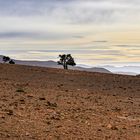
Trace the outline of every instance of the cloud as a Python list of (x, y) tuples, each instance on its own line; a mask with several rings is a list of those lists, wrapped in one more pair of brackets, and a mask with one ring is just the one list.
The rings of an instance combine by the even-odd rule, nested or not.
[(73, 36), (73, 38), (84, 38), (84, 36), (76, 35), (77, 36)]
[(134, 45), (136, 44), (133, 45), (125, 44), (122, 44), (118, 45), (114, 45), (121, 48), (123, 47), (126, 48), (139, 48), (140, 50), (140, 45)]
[(54, 31), (50, 32), (51, 31), (45, 32), (36, 32), (32, 31), (32, 32), (27, 31), (23, 30), (25, 31), (16, 31), (4, 32), (0, 32), (0, 39), (31, 39), (46, 40), (62, 40), (66, 39), (79, 38), (83, 38), (85, 37), (81, 35), (77, 35), (73, 33), (74, 34), (66, 33), (62, 33), (52, 32)]
[(35, 36), (34, 35), (33, 33), (25, 32), (2, 32), (4, 33), (0, 33), (0, 38), (3, 38), (1, 39), (6, 38), (6, 39), (9, 38), (21, 38), (26, 37), (27, 38), (31, 36)]
[(92, 42), (99, 43), (107, 43), (109, 41), (105, 40), (96, 40)]
[(98, 0), (100, 1), (94, 0), (86, 0), (88, 1), (80, 0), (73, 0), (69, 1), (63, 0), (51, 0), (53, 1), (47, 0), (43, 1), (33, 0), (27, 1), (29, 0), (10, 0), (4, 1), (0, 0), (0, 15), (3, 16), (9, 16), (26, 17), (30, 17), (45, 18), (49, 21), (48, 22), (52, 21), (64, 23), (75, 24), (80, 24), (93, 23), (98, 24), (98, 23), (102, 24), (107, 23), (105, 24), (110, 24), (114, 22), (124, 22), (134, 18), (137, 23), (138, 19), (134, 17), (140, 16), (140, 6), (137, 4), (140, 3), (136, 0), (132, 1), (128, 0), (117, 0), (119, 1), (113, 0), (108, 0), (110, 1), (104, 0)]

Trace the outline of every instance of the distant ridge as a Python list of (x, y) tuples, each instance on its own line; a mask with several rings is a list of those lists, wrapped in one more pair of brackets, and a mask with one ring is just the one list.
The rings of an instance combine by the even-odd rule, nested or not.
[[(64, 68), (62, 66), (57, 64), (57, 62), (53, 61), (26, 61), (18, 60), (14, 60), (16, 64), (22, 65), (37, 66), (42, 67), (57, 68), (62, 68), (60, 69)], [(84, 71), (93, 72), (108, 73), (112, 73), (110, 71), (104, 68), (95, 67), (91, 68), (86, 68), (78, 66), (72, 67), (73, 66), (69, 66), (69, 69), (76, 70)], [(0, 55), (0, 61), (2, 64), (2, 57), (4, 56)]]
[(122, 66), (118, 67), (107, 65), (105, 66), (101, 66), (106, 69), (107, 69), (113, 73), (127, 75), (136, 75), (140, 74), (140, 66)]
[[(24, 65), (37, 66), (43, 67), (58, 68), (64, 68), (62, 66), (57, 64), (57, 62), (53, 61), (23, 61), (15, 60), (16, 64)], [(111, 72), (104, 68), (95, 68), (97, 67), (93, 68), (86, 68), (75, 66), (76, 67), (69, 66), (69, 69), (78, 70), (82, 71), (95, 72), (107, 73), (111, 73)]]

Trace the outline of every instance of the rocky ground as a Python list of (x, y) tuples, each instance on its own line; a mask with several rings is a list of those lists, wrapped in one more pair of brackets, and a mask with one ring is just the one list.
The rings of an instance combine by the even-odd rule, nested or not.
[(45, 68), (15, 65), (0, 64), (0, 140), (140, 140), (140, 76), (128, 76), (108, 74), (84, 72)]

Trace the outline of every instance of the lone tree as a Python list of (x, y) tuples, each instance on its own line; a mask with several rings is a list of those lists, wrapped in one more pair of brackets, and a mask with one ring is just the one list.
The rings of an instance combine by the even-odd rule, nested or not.
[(3, 62), (5, 63), (10, 61), (10, 57), (6, 56), (3, 56)]
[(72, 58), (71, 54), (62, 54), (64, 55), (59, 55), (60, 60), (58, 62), (59, 65), (63, 65), (64, 69), (68, 69), (68, 65), (73, 66), (77, 65), (76, 64), (73, 57)]

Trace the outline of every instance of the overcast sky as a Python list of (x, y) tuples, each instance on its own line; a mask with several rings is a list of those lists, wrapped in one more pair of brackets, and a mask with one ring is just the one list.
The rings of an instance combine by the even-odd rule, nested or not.
[[(116, 65), (121, 64), (128, 64), (140, 65), (140, 1), (138, 0), (4, 0), (0, 0), (0, 53), (9, 55), (17, 59), (32, 59), (43, 60), (50, 59), (57, 60), (57, 53), (72, 53), (76, 59), (78, 63), (91, 64), (89, 65), (106, 64), (112, 64)], [(52, 51), (44, 52), (41, 50), (54, 50)]]

